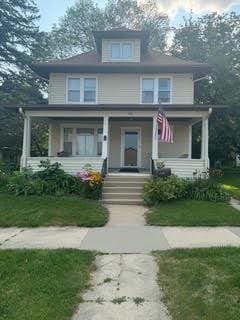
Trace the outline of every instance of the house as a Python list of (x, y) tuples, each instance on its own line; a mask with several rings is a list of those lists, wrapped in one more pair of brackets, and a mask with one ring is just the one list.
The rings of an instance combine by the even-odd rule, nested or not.
[[(171, 168), (173, 173), (185, 177), (192, 177), (196, 173), (205, 172), (209, 166), (208, 147), (208, 120), (214, 105), (194, 105), (194, 79), (207, 75), (209, 68), (207, 64), (181, 60), (177, 58), (152, 51), (148, 45), (148, 36), (147, 32), (124, 29), (116, 29), (108, 31), (97, 31), (93, 33), (96, 46), (95, 50), (65, 59), (51, 62), (33, 64), (32, 68), (39, 76), (49, 80), (49, 103), (45, 105), (27, 105), (20, 110), (24, 113), (24, 137), (21, 167), (31, 166), (34, 171), (39, 170), (38, 166), (43, 157), (32, 157), (30, 148), (31, 142), (31, 121), (39, 119), (47, 121), (49, 129), (49, 137), (48, 158), (53, 162), (60, 162), (64, 171), (74, 174), (82, 170), (85, 164), (91, 164), (92, 168), (100, 171), (103, 167), (106, 172), (137, 169), (148, 174), (152, 170), (152, 165), (158, 161), (163, 161), (167, 167)], [(173, 131), (174, 143), (170, 144), (158, 141), (158, 131), (157, 115), (159, 107), (163, 108)], [(200, 121), (202, 124), (202, 140), (201, 157), (197, 159), (192, 159), (192, 127)]]

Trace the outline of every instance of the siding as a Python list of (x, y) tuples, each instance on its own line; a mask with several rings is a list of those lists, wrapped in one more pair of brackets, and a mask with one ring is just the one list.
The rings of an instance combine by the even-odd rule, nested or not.
[[(140, 79), (142, 75), (136, 74), (91, 74), (90, 76), (94, 77), (96, 76), (98, 80), (98, 103), (124, 103), (122, 104), (133, 103), (138, 104), (140, 100)], [(173, 103), (180, 104), (193, 104), (193, 82), (191, 74), (173, 74)], [(49, 84), (49, 103), (58, 104), (64, 104), (66, 101), (66, 74), (51, 74)], [(89, 74), (79, 74), (80, 77), (89, 76)], [(170, 74), (161, 74), (161, 76), (170, 76)], [(74, 74), (75, 77), (77, 74)]]
[(141, 55), (140, 48), (140, 40), (138, 39), (103, 39), (102, 42), (102, 62), (110, 62), (111, 60), (110, 43), (113, 42), (119, 42), (123, 41), (125, 42), (129, 42), (133, 43), (133, 55), (131, 59), (128, 59), (128, 62), (140, 62), (140, 53)]
[(185, 125), (179, 124), (173, 124), (173, 129), (174, 143), (172, 144), (167, 143), (163, 142), (159, 142), (159, 148), (158, 146), (159, 156), (161, 158), (178, 158), (183, 155), (188, 155), (189, 147), (189, 127)]

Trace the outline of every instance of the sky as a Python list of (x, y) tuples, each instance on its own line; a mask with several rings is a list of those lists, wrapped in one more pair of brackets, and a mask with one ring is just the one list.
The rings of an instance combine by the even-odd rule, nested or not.
[[(220, 13), (234, 11), (240, 14), (240, 0), (158, 0), (159, 10), (168, 14), (170, 19), (170, 24), (173, 26), (177, 26), (183, 22), (183, 16), (187, 17), (192, 9), (196, 17), (208, 12), (216, 11)], [(44, 31), (49, 31), (54, 23), (57, 23), (59, 18), (64, 15), (67, 8), (74, 4), (76, 0), (34, 0), (39, 8), (41, 16), (40, 23), (40, 29)], [(95, 2), (97, 2), (99, 6), (103, 6), (106, 0), (99, 0)], [(139, 2), (144, 2), (144, 0), (139, 0)]]

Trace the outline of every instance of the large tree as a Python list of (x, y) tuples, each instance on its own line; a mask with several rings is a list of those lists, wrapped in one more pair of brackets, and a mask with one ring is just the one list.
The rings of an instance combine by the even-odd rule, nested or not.
[(88, 51), (94, 48), (94, 41), (92, 31), (101, 30), (107, 30), (114, 28), (122, 27), (136, 29), (141, 29), (149, 31), (150, 35), (150, 45), (156, 49), (163, 50), (165, 46), (166, 35), (169, 29), (168, 21), (168, 17), (159, 11), (157, 1), (151, 0), (140, 3), (134, 0), (109, 0), (103, 8), (100, 8), (94, 0), (78, 0), (74, 5), (67, 10), (64, 16), (60, 19), (59, 23), (54, 25), (50, 37), (52, 55), (56, 58), (60, 58), (83, 52)]
[(0, 151), (9, 156), (12, 160), (18, 158), (21, 151), (22, 137), (22, 120), (19, 115), (4, 108), (6, 105), (13, 104), (21, 105), (22, 104), (44, 102), (41, 91), (44, 87), (44, 83), (37, 78), (30, 69), (29, 65), (34, 61), (42, 59), (45, 52), (43, 44), (47, 39), (44, 34), (39, 32), (37, 25), (39, 17), (37, 8), (35, 4), (32, 0), (0, 0), (0, 93)]
[(209, 80), (198, 81), (195, 85), (195, 102), (200, 103), (206, 103), (220, 105), (227, 105), (228, 109), (221, 112), (214, 112), (210, 122), (210, 157), (213, 163), (218, 160), (226, 162), (235, 158), (236, 154), (240, 152), (240, 97), (238, 88), (240, 88), (240, 15), (235, 13), (223, 14), (211, 13), (195, 20), (191, 17), (178, 29), (175, 32), (172, 49), (172, 53), (181, 58), (194, 60), (202, 62), (207, 62), (211, 67), (210, 76)]

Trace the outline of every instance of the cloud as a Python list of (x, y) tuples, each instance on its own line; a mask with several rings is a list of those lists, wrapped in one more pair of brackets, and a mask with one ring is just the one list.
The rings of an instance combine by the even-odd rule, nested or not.
[[(157, 0), (159, 7), (160, 10), (166, 13), (171, 17), (175, 16), (177, 12), (179, 9), (183, 9), (187, 11), (192, 11), (197, 14), (209, 11), (222, 12), (229, 9), (232, 5), (239, 4), (240, 6), (240, 0)], [(144, 2), (144, 0), (140, 0), (140, 2)]]

